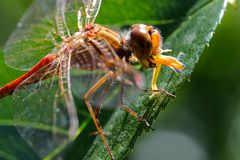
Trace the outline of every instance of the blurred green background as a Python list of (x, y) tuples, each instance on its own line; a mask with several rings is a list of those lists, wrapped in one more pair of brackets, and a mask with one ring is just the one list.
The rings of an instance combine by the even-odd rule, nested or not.
[[(144, 160), (148, 159), (155, 160), (161, 159), (166, 160), (240, 160), (240, 10), (228, 5), (227, 10), (221, 23), (218, 27), (210, 44), (205, 50), (190, 79), (190, 83), (185, 83), (180, 90), (175, 101), (168, 106), (165, 111), (161, 113), (156, 121), (153, 125), (156, 129), (156, 131), (145, 134), (139, 140), (133, 152), (129, 154), (129, 159), (138, 160)], [(14, 30), (19, 19), (32, 0), (2, 0), (0, 3), (0, 46), (3, 46), (9, 36)]]

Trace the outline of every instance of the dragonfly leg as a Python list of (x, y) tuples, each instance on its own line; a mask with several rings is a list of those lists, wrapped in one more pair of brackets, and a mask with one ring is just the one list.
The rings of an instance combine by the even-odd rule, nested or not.
[(113, 76), (113, 72), (111, 71), (110, 71), (105, 75), (97, 82), (91, 87), (85, 95), (84, 98), (85, 98), (85, 102), (88, 108), (90, 114), (98, 131), (100, 134), (104, 143), (105, 147), (106, 148), (109, 155), (111, 159), (112, 160), (113, 160), (113, 157), (109, 146), (106, 138), (104, 134), (103, 130), (100, 125), (99, 121), (95, 116), (93, 109), (89, 101), (89, 97), (100, 87), (109, 79), (109, 77)]
[(177, 72), (181, 72), (181, 71), (185, 66), (176, 58), (171, 56), (161, 55), (158, 54), (158, 55), (153, 58), (155, 59), (151, 61), (156, 64), (157, 64), (157, 67), (155, 68), (154, 69), (152, 80), (151, 86), (152, 88), (152, 90), (157, 90), (157, 84), (156, 86), (157, 79), (159, 75), (160, 69), (161, 71), (161, 66), (162, 64), (168, 66), (173, 69), (173, 70)]
[(112, 81), (110, 81), (105, 87), (101, 94), (99, 100), (98, 98), (98, 102), (94, 110), (95, 117), (98, 119), (100, 110), (100, 108), (105, 98), (105, 97), (109, 92), (112, 87)]
[(158, 89), (157, 86), (157, 81), (161, 68), (161, 64), (157, 64), (159, 65), (155, 68), (154, 68), (152, 77), (151, 86), (152, 90), (157, 90)]
[(177, 98), (176, 97), (175, 95), (171, 93), (166, 91), (167, 90), (162, 89), (150, 90), (146, 89), (148, 90), (144, 90), (144, 92), (152, 92), (153, 93), (150, 98), (156, 94), (154, 93), (158, 93), (162, 92), (169, 96), (173, 98)]
[[(160, 91), (157, 87), (157, 80), (161, 69), (161, 65), (165, 65), (173, 69), (174, 71), (179, 73), (185, 67), (177, 58), (170, 56), (162, 55), (158, 54), (153, 58), (152, 62), (158, 65), (156, 66), (158, 67), (154, 68), (152, 79), (151, 86), (152, 90), (146, 90), (146, 92), (152, 92), (154, 93), (159, 92), (163, 92), (170, 96), (175, 97), (175, 96), (168, 92), (163, 89), (160, 89)], [(167, 50), (164, 52), (168, 52), (170, 50)]]
[(131, 114), (131, 115), (135, 117), (140, 121), (144, 123), (144, 125), (145, 125), (151, 129), (154, 130), (156, 129), (152, 128), (150, 124), (143, 118), (131, 109), (127, 106), (125, 105), (120, 106), (126, 111)]
[(168, 92), (163, 89), (158, 89), (157, 84), (157, 79), (158, 79), (161, 68), (161, 64), (157, 64), (159, 65), (155, 68), (154, 68), (152, 77), (151, 86), (152, 89), (150, 90), (145, 90), (145, 92), (151, 92), (154, 94), (151, 96), (155, 95), (155, 93), (163, 92), (168, 95), (168, 96), (173, 97), (175, 98), (176, 96)]
[(161, 53), (168, 53), (173, 51), (170, 49), (161, 49)]
[(126, 79), (122, 79), (121, 82), (121, 106), (122, 108), (133, 116), (137, 118), (139, 121), (143, 122), (143, 124), (153, 130), (155, 129), (153, 128), (152, 128), (150, 124), (143, 118), (135, 112), (130, 108), (128, 106), (124, 105), (124, 95), (125, 89)]
[(165, 65), (171, 68), (175, 71), (177, 72), (181, 72), (182, 69), (185, 68), (184, 64), (180, 62), (177, 58), (171, 56), (161, 55), (157, 55), (157, 57), (156, 55), (152, 61), (154, 63), (158, 65), (161, 64)]

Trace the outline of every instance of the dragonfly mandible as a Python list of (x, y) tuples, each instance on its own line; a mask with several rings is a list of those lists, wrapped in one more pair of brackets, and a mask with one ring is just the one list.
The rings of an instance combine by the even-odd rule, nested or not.
[[(89, 99), (101, 88), (103, 88), (101, 94), (106, 94), (112, 88), (113, 82), (120, 83), (121, 86), (130, 85), (142, 89), (144, 81), (142, 75), (130, 66), (132, 62), (136, 62), (142, 65), (143, 68), (153, 68), (153, 73), (151, 85), (151, 91), (159, 91), (156, 84), (162, 64), (170, 67), (176, 71), (181, 71), (185, 66), (176, 58), (161, 54), (168, 51), (161, 48), (162, 42), (162, 38), (158, 29), (150, 25), (140, 24), (135, 24), (123, 35), (99, 24), (94, 23), (101, 6), (101, 0), (36, 0), (24, 16), (18, 25), (17, 29), (10, 38), (5, 47), (5, 59), (7, 64), (11, 67), (18, 69), (29, 69), (25, 74), (0, 88), (0, 98), (11, 95), (15, 97), (16, 102), (15, 117), (16, 121), (31, 121), (26, 127), (17, 127), (23, 136), (33, 147), (41, 156), (45, 156), (55, 147), (62, 144), (65, 139), (71, 139), (76, 135), (79, 125), (73, 93), (82, 94), (91, 117), (98, 131), (102, 138), (107, 151), (111, 159), (113, 159), (112, 153), (98, 119), (100, 109), (100, 105), (93, 106)], [(92, 76), (91, 82), (89, 87), (83, 91), (79, 79), (84, 79), (82, 73), (72, 76), (72, 71), (77, 72), (79, 71), (96, 73), (99, 76)], [(123, 103), (121, 106), (128, 112), (149, 127), (151, 126), (145, 120)], [(51, 30), (47, 30), (52, 21), (44, 21), (51, 15), (55, 15), (55, 26)], [(75, 30), (68, 23), (71, 19), (72, 15), (75, 15)], [(46, 147), (38, 141), (34, 142), (35, 139), (43, 139), (50, 145)], [(34, 127), (41, 123), (46, 130), (40, 133), (40, 128)], [(120, 98), (122, 98), (124, 87), (120, 87)], [(44, 37), (38, 36), (45, 32)], [(72, 87), (73, 82), (78, 87)], [(39, 56), (36, 56), (36, 52), (39, 52)], [(46, 152), (45, 148), (50, 148)], [(32, 64), (39, 60), (35, 65)]]

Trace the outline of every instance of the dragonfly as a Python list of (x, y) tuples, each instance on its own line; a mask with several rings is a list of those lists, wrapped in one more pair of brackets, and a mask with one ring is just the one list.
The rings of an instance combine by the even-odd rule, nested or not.
[[(0, 89), (0, 98), (12, 95), (16, 102), (14, 106), (14, 117), (16, 121), (29, 122), (22, 126), (17, 127), (23, 138), (27, 140), (34, 150), (44, 157), (57, 146), (63, 144), (65, 140), (73, 140), (79, 127), (79, 123), (74, 95), (78, 97), (82, 96), (91, 117), (96, 127), (98, 133), (102, 139), (110, 159), (114, 159), (105, 135), (99, 121), (99, 114), (101, 105), (105, 99), (107, 93), (113, 88), (115, 84), (119, 84), (119, 94), (121, 106), (128, 112), (149, 127), (147, 121), (126, 105), (124, 105), (124, 100), (125, 86), (130, 86), (141, 90), (144, 86), (144, 78), (142, 74), (131, 66), (132, 63), (139, 63), (144, 69), (153, 68), (153, 72), (150, 91), (160, 91), (157, 86), (157, 81), (162, 65), (168, 66), (178, 73), (186, 66), (174, 57), (161, 54), (170, 50), (162, 50), (162, 38), (159, 30), (152, 25), (140, 24), (133, 24), (125, 34), (120, 33), (102, 25), (94, 23), (101, 7), (102, 0), (36, 0), (22, 18), (18, 25), (16, 30), (9, 39), (5, 47), (5, 61), (7, 65), (13, 68), (21, 70), (28, 70), (25, 74), (7, 84)], [(91, 101), (95, 94), (99, 101)], [(87, 81), (88, 88), (84, 86)]]

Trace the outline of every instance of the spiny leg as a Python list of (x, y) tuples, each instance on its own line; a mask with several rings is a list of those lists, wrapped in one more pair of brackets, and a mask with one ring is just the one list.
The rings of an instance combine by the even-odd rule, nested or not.
[(125, 105), (121, 105), (122, 108), (133, 116), (135, 117), (140, 121), (144, 123), (144, 125), (145, 125), (151, 129), (154, 130), (156, 129), (152, 128), (150, 124), (143, 118), (131, 109), (127, 106)]
[(151, 86), (152, 89), (150, 90), (145, 90), (145, 92), (151, 92), (154, 94), (151, 96), (155, 95), (155, 93), (163, 92), (169, 96), (174, 97), (176, 96), (168, 92), (163, 89), (158, 89), (157, 84), (157, 79), (158, 79), (161, 68), (162, 65), (160, 64), (158, 64), (156, 68), (154, 68), (152, 77)]
[(158, 64), (156, 68), (154, 68), (152, 77), (151, 86), (152, 90), (157, 90), (158, 88), (157, 87), (157, 83), (156, 85), (157, 81), (161, 68), (161, 64)]
[(105, 146), (109, 155), (111, 160), (113, 160), (113, 157), (109, 146), (106, 138), (101, 127), (98, 119), (96, 118), (91, 105), (89, 101), (89, 97), (100, 87), (109, 79), (109, 77), (113, 76), (113, 72), (111, 71), (110, 71), (105, 75), (97, 82), (91, 87), (85, 95), (84, 98), (85, 98), (85, 102), (88, 108), (90, 114), (92, 118), (97, 129), (101, 136)]
[(100, 110), (100, 108), (105, 98), (105, 97), (109, 92), (111, 90), (113, 81), (111, 79), (110, 82), (108, 82), (101, 94), (99, 100), (98, 98), (98, 102), (94, 110), (95, 117), (98, 119)]
[(161, 49), (161, 54), (164, 53), (168, 53), (173, 51), (170, 49)]
[[(124, 105), (124, 95), (126, 82), (130, 81), (128, 80), (127, 80), (124, 78), (122, 78), (121, 81), (121, 94), (120, 92), (121, 96), (121, 107), (131, 115), (135, 117), (140, 121), (144, 123), (144, 125), (145, 125), (151, 129), (154, 130), (154, 128), (152, 128), (148, 122), (143, 118), (135, 112), (130, 108), (128, 106)], [(124, 76), (124, 71), (123, 74)], [(127, 84), (129, 84), (128, 82)]]
[(153, 63), (158, 64), (156, 65), (162, 64), (174, 69), (181, 70), (185, 67), (183, 63), (182, 63), (176, 58), (171, 56), (161, 55), (157, 55), (157, 57), (156, 55), (152, 61)]
[(176, 96), (168, 92), (163, 89), (158, 89), (156, 84), (157, 82), (158, 77), (161, 69), (161, 66), (162, 64), (167, 66), (171, 68), (175, 71), (177, 72), (181, 72), (181, 70), (185, 67), (179, 60), (174, 57), (170, 56), (168, 56), (157, 54), (152, 61), (153, 63), (157, 64), (157, 65), (156, 69), (155, 67), (153, 73), (152, 80), (151, 84), (152, 90), (146, 90), (146, 92), (163, 92), (170, 96), (174, 97)]

